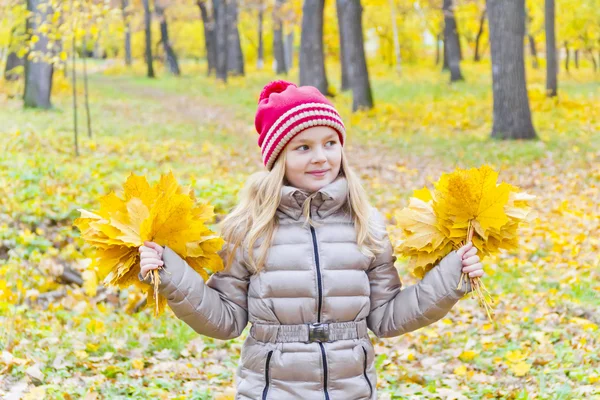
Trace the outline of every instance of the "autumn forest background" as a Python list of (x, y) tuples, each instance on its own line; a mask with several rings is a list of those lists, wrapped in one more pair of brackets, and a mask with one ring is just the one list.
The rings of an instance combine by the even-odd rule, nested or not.
[[(138, 290), (105, 287), (89, 266), (91, 250), (73, 224), (79, 209), (98, 209), (98, 199), (111, 191), (120, 193), (129, 173), (146, 176), (151, 183), (171, 170), (181, 185), (191, 185), (197, 197), (215, 206), (214, 229), (236, 202), (238, 192), (249, 175), (263, 168), (253, 124), (258, 97), (263, 85), (276, 78), (318, 87), (340, 110), (348, 132), (347, 151), (374, 205), (385, 213), (394, 243), (402, 239), (395, 218), (415, 189), (431, 186), (444, 172), (490, 164), (502, 179), (535, 196), (533, 223), (520, 228), (519, 249), (483, 259), (486, 285), (495, 301), (494, 325), (474, 298), (465, 297), (445, 318), (425, 328), (390, 340), (373, 338), (377, 352), (378, 386), (381, 399), (600, 399), (600, 28), (600, 0), (0, 0), (0, 368), (0, 399), (113, 399), (120, 398), (233, 399), (233, 379), (244, 337), (226, 342), (199, 336), (169, 312), (155, 318)], [(418, 282), (407, 270), (407, 260), (399, 256), (396, 266), (405, 286)]]

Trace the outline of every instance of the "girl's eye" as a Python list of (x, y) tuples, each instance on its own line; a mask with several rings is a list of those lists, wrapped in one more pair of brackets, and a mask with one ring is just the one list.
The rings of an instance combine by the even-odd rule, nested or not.
[[(301, 145), (297, 147), (296, 150), (308, 150), (308, 145)], [(334, 140), (333, 140), (326, 142), (326, 145), (329, 145), (329, 147), (333, 146), (338, 142)], [(307, 149), (302, 149), (305, 148)]]

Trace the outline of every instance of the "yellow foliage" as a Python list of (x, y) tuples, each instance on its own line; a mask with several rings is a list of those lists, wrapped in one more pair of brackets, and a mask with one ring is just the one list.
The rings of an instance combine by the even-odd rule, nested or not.
[(433, 194), (426, 188), (415, 191), (407, 207), (397, 213), (397, 224), (404, 234), (397, 250), (405, 256), (410, 257), (409, 268), (412, 274), (420, 279), (451, 251), (467, 239), (470, 231), (473, 235), (473, 244), (485, 255), (495, 254), (501, 249), (511, 249), (517, 247), (517, 229), (520, 222), (529, 221), (533, 214), (528, 203), (535, 197), (519, 191), (517, 187), (504, 183), (497, 184), (498, 174), (490, 166), (484, 166), (467, 170), (459, 169), (449, 174), (443, 174), (435, 186)]
[[(177, 182), (172, 173), (161, 175), (160, 181), (155, 186), (150, 186), (145, 177), (136, 175), (132, 173), (124, 184), (124, 200), (112, 192), (100, 198), (100, 209), (94, 213), (80, 208), (81, 217), (75, 220), (74, 225), (78, 227), (84, 240), (96, 249), (90, 267), (104, 283), (124, 288), (133, 285), (145, 291), (150, 305), (155, 289), (139, 282), (140, 260), (138, 249), (146, 241), (152, 241), (164, 246), (168, 246), (188, 262), (205, 280), (208, 276), (207, 269), (216, 272), (223, 269), (222, 259), (217, 253), (225, 242), (203, 224), (213, 217), (213, 207), (207, 204), (195, 205), (196, 200), (191, 189), (184, 190)], [(156, 299), (157, 307), (156, 312), (161, 313), (167, 301), (159, 295)]]
[(529, 371), (531, 367), (531, 365), (525, 362), (520, 362), (516, 364), (512, 364), (509, 369), (516, 375), (514, 376), (520, 377), (526, 375)]
[(470, 361), (474, 359), (478, 354), (477, 352), (470, 350), (465, 350), (467, 351), (463, 351), (459, 356), (459, 359), (464, 362)]

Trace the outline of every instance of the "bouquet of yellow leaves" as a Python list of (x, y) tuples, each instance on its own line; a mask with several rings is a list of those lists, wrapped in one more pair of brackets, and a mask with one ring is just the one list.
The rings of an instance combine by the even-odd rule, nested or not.
[[(522, 192), (516, 187), (506, 183), (497, 184), (498, 174), (490, 167), (485, 165), (479, 168), (473, 168), (468, 170), (458, 169), (451, 173), (442, 175), (438, 182), (434, 183), (433, 192), (426, 188), (416, 190), (410, 199), (409, 206), (400, 211), (396, 216), (398, 227), (402, 229), (403, 237), (397, 249), (400, 253), (409, 258), (409, 271), (416, 277), (420, 279), (451, 251), (459, 248), (469, 241), (484, 255), (496, 254), (502, 249), (515, 249), (518, 245), (517, 229), (522, 221), (530, 221), (533, 215), (529, 202), (536, 197)], [(475, 293), (491, 321), (491, 297), (479, 277), (470, 278)], [(462, 272), (458, 289), (467, 280), (467, 275)]]
[(213, 217), (213, 207), (207, 204), (197, 204), (192, 189), (179, 186), (172, 173), (161, 175), (159, 183), (151, 187), (145, 177), (131, 174), (123, 186), (124, 192), (124, 200), (112, 192), (100, 198), (100, 210), (92, 212), (80, 208), (81, 217), (74, 220), (74, 225), (79, 229), (84, 240), (95, 249), (90, 268), (106, 284), (123, 288), (133, 285), (146, 292), (148, 304), (152, 304), (151, 299), (155, 299), (155, 316), (162, 312), (166, 304), (166, 299), (158, 294), (159, 277), (158, 270), (152, 271), (153, 286), (149, 286), (139, 281), (140, 265), (139, 247), (147, 240), (169, 247), (179, 255), (206, 280), (208, 276), (207, 270), (217, 272), (223, 269), (222, 259), (217, 253), (225, 242), (203, 224)]

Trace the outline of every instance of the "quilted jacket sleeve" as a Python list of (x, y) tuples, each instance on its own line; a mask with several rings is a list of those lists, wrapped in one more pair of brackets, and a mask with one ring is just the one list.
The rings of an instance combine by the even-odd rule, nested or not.
[(384, 217), (375, 209), (373, 217), (381, 228), (379, 238), (383, 238), (385, 245), (384, 251), (376, 256), (367, 272), (370, 282), (370, 312), (367, 318), (368, 327), (379, 337), (394, 337), (410, 332), (431, 324), (444, 317), (459, 299), (472, 290), (470, 282), (463, 283), (461, 289), (457, 289), (461, 275), (462, 263), (455, 250), (443, 258), (440, 263), (427, 273), (421, 281), (414, 285), (403, 288), (397, 270), (394, 266), (396, 258), (393, 254), (393, 249), (385, 227)]
[[(182, 320), (198, 333), (218, 339), (230, 339), (240, 336), (248, 322), (247, 301), (247, 295), (250, 273), (242, 260), (242, 252), (239, 248), (230, 269), (212, 275), (206, 283), (199, 274), (188, 265), (186, 261), (169, 247), (165, 247), (163, 254), (164, 268), (159, 273), (161, 280), (159, 292), (167, 298), (168, 304), (178, 318)], [(226, 246), (218, 254), (226, 261)], [(139, 278), (142, 282), (149, 283), (150, 277), (145, 282), (140, 273)]]

